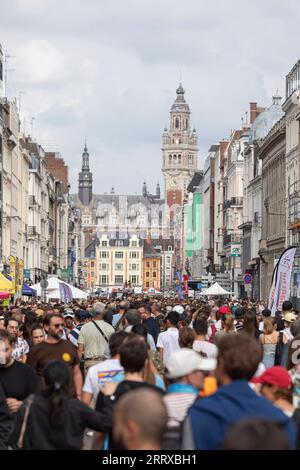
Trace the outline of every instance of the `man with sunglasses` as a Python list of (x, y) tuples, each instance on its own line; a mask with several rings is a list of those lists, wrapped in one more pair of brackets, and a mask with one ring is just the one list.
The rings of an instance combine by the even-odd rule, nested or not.
[(57, 314), (49, 314), (44, 317), (43, 326), (47, 336), (46, 340), (42, 343), (38, 344), (31, 349), (26, 363), (36, 370), (42, 388), (44, 388), (43, 375), (43, 371), (45, 367), (49, 362), (57, 360), (65, 362), (69, 368), (70, 372), (71, 380), (70, 395), (80, 399), (83, 380), (79, 365), (80, 361), (76, 349), (72, 343), (66, 340), (62, 339), (64, 328), (64, 320), (62, 316)]

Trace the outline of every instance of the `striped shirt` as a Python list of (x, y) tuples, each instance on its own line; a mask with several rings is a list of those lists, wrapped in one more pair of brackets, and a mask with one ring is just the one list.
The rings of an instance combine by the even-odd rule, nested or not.
[(194, 393), (177, 392), (179, 393), (168, 393), (162, 398), (165, 404), (167, 409), (168, 418), (168, 422), (167, 426), (170, 427), (178, 426), (179, 423), (183, 422), (187, 414), (190, 407), (195, 401), (196, 397)]
[(72, 344), (76, 347), (78, 347), (78, 340), (80, 332), (81, 329), (84, 324), (79, 324), (73, 329), (71, 331), (68, 336), (68, 338)]

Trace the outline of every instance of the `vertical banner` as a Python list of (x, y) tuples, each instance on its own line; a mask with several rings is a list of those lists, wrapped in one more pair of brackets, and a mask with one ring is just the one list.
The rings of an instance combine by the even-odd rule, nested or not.
[(66, 303), (71, 303), (73, 301), (73, 297), (71, 289), (66, 283), (64, 286), (66, 298)]
[(193, 205), (194, 204), (190, 203), (186, 206), (186, 226), (185, 241), (185, 245), (186, 257), (191, 258), (193, 254), (193, 239), (194, 235), (193, 230)]
[(201, 210), (202, 200), (201, 193), (197, 192), (194, 193), (193, 210), (193, 229), (194, 247), (193, 247), (195, 251), (200, 251), (201, 249)]
[(272, 311), (270, 312), (273, 312), (273, 308), (275, 300), (276, 284), (277, 273), (278, 267), (278, 261), (273, 271), (272, 282), (269, 298), (268, 309)]
[(60, 282), (59, 284), (60, 298), (60, 299), (62, 303), (66, 303), (66, 296), (64, 288), (64, 284)]
[(186, 295), (188, 295), (188, 275), (183, 275), (184, 290)]
[(293, 263), (296, 250), (296, 247), (290, 247), (283, 252), (276, 266), (276, 271), (275, 276), (273, 275), (275, 279), (274, 292), (273, 291), (273, 284), (272, 286), (270, 296), (272, 305), (271, 306), (271, 311), (273, 316), (277, 310), (282, 310), (282, 304), (284, 301), (289, 299), (290, 283), (291, 276)]
[(24, 283), (24, 261), (21, 259), (19, 259), (18, 262), (18, 289), (19, 297), (21, 297), (22, 296), (22, 292)]
[(16, 291), (16, 262), (15, 257), (11, 255), (8, 259), (9, 265), (9, 275), (11, 279), (11, 281), (13, 285), (13, 293), (17, 292)]
[(73, 298), (72, 292), (70, 288), (67, 284), (61, 282), (59, 283), (60, 299), (62, 303), (68, 303), (72, 302)]

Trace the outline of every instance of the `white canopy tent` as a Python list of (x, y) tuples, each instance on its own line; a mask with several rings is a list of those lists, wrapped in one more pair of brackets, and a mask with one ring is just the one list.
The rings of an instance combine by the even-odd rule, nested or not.
[(209, 296), (222, 296), (229, 295), (233, 294), (233, 292), (225, 291), (227, 290), (223, 289), (217, 282), (215, 283), (207, 289), (206, 289), (200, 293), (201, 297), (202, 295)]
[[(63, 281), (56, 277), (52, 277), (47, 279), (48, 285), (46, 289), (46, 294), (47, 300), (54, 299), (60, 299), (60, 295), (59, 284), (62, 283), (67, 285), (70, 289), (72, 293), (73, 298), (76, 299), (86, 299), (88, 298), (88, 294), (80, 289), (77, 288)], [(41, 291), (42, 291), (40, 283), (31, 286), (31, 288), (36, 290), (37, 292), (37, 296), (41, 297)]]

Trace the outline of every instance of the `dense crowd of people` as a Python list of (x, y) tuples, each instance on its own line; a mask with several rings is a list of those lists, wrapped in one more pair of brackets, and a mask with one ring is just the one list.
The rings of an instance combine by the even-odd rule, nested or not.
[(283, 302), (282, 309), (273, 316), (264, 303), (233, 299), (187, 300), (124, 294), (123, 299), (91, 299), (64, 305), (53, 301), (47, 304), (34, 300), (27, 302), (17, 302), (9, 307), (0, 307), (0, 449), (86, 449), (86, 441), (91, 449), (140, 450), (295, 449), (300, 449), (300, 317), (290, 301)]

